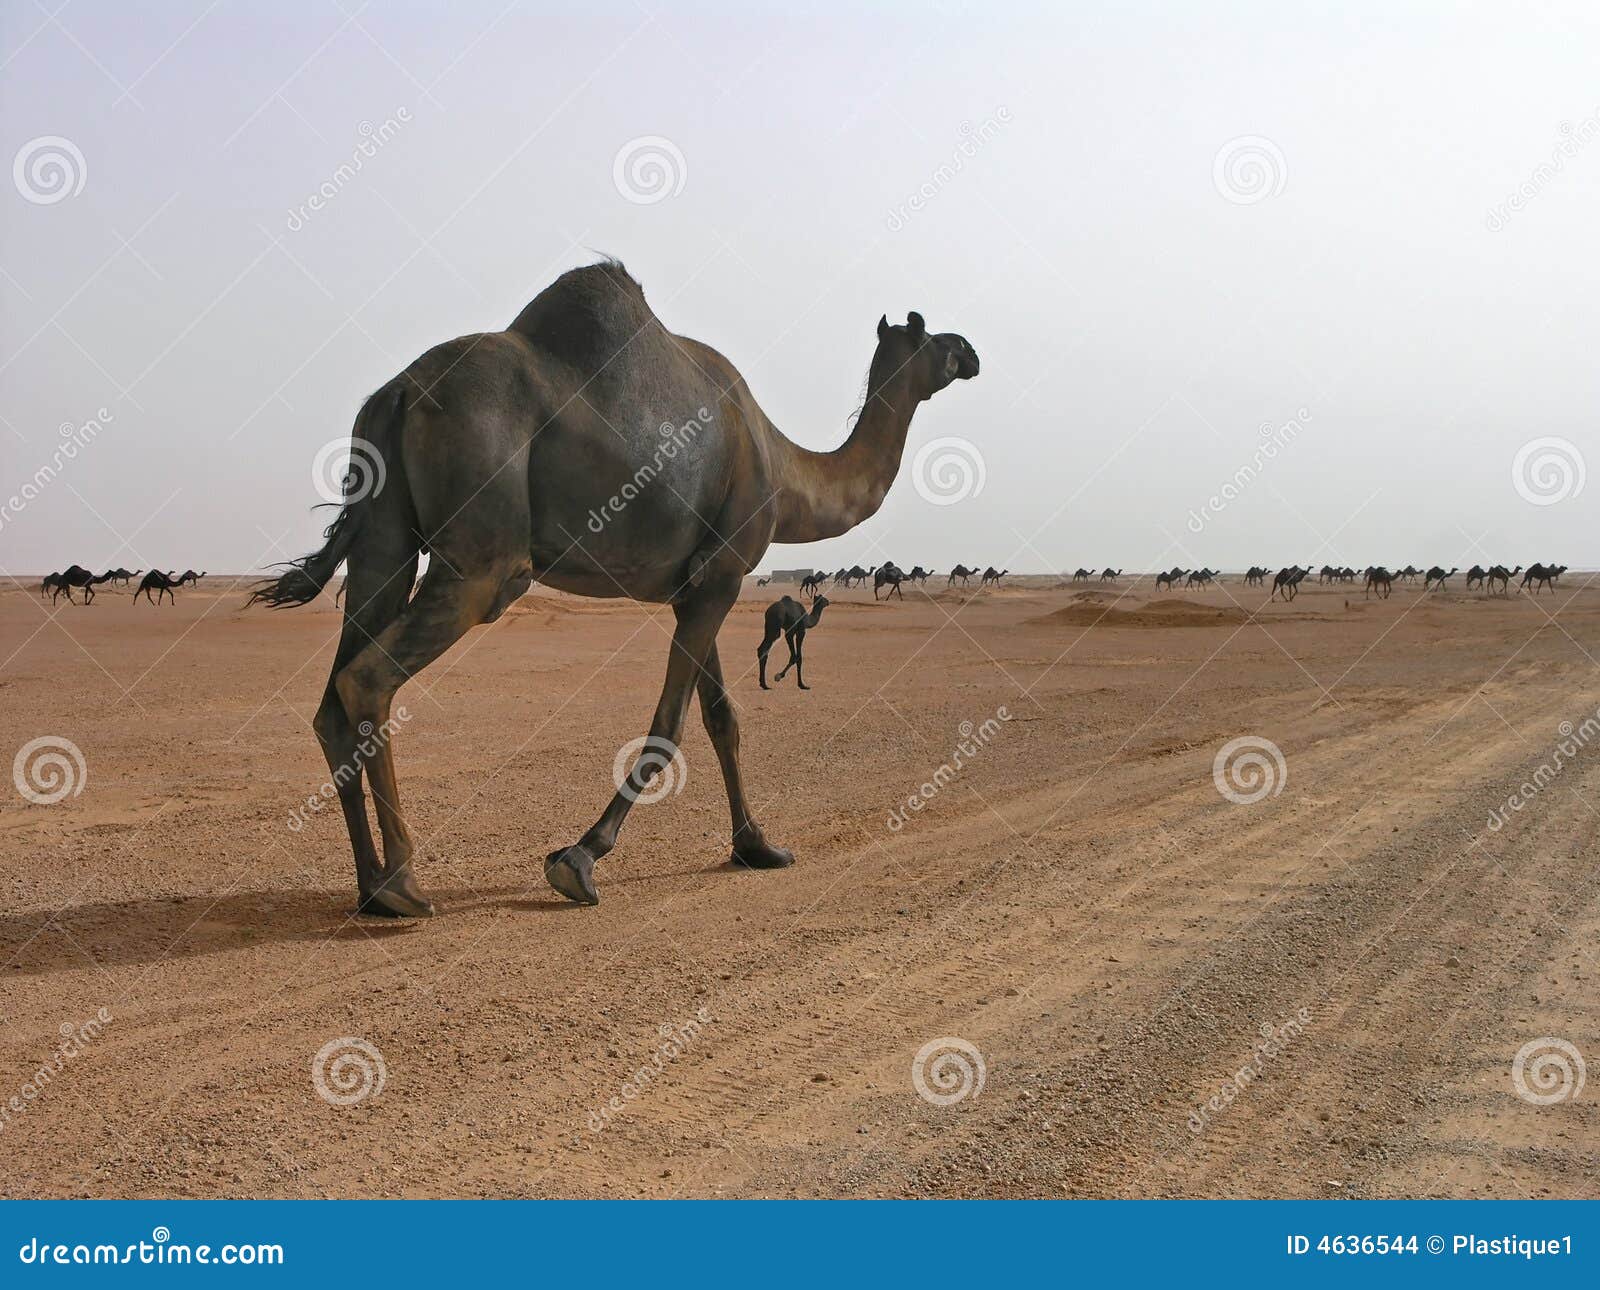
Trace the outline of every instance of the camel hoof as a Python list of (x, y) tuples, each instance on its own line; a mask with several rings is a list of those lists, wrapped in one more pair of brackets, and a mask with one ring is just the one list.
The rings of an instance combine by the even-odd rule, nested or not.
[(737, 845), (730, 858), (730, 863), (754, 869), (778, 869), (792, 866), (796, 861), (792, 852), (786, 849), (773, 846), (763, 840), (755, 844)]
[(571, 846), (548, 855), (545, 867), (545, 879), (556, 891), (577, 903), (593, 906), (599, 904), (599, 896), (592, 877), (594, 859), (581, 846)]
[(421, 918), (432, 917), (436, 911), (433, 905), (419, 890), (410, 875), (406, 873), (387, 880), (372, 891), (362, 893), (357, 912), (362, 915), (395, 918)]

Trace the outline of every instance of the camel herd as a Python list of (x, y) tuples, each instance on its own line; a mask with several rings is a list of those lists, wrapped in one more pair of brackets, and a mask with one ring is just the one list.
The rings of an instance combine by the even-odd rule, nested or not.
[(125, 587), (134, 578), (144, 574), (133, 596), (135, 603), (142, 594), (150, 603), (158, 604), (163, 593), (175, 604), (174, 590), (197, 582), (207, 574), (187, 569), (181, 576), (172, 572), (113, 569), (97, 575), (80, 565), (74, 563), (64, 571), (51, 573), (41, 581), (40, 595), (50, 594), (53, 606), (63, 593), (70, 603), (79, 603), (71, 596), (74, 588), (83, 591), (83, 605), (93, 604), (96, 594), (95, 587), (108, 582)]
[[(800, 580), (801, 595), (816, 597), (826, 585), (848, 589), (855, 586), (864, 586), (871, 579), (875, 599), (886, 599), (896, 596), (903, 600), (902, 584), (925, 585), (928, 578), (936, 576), (936, 572), (916, 565), (908, 572), (891, 561), (868, 568), (856, 565), (833, 572), (815, 571)], [(998, 586), (1010, 570), (998, 570), (991, 566), (981, 571), (959, 563), (947, 573), (947, 588), (959, 582), (963, 587), (970, 586), (971, 577), (980, 577), (980, 587)], [(757, 585), (762, 586), (770, 582), (771, 578), (758, 578)]]

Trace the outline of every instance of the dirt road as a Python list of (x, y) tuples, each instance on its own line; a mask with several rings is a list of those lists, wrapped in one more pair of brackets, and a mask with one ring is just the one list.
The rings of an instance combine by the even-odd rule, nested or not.
[(1595, 1195), (1600, 1176), (1600, 1068), (1575, 1092), (1569, 1052), (1600, 1061), (1600, 595), (1574, 574), (1556, 597), (1417, 592), (1365, 603), (1358, 588), (1310, 588), (1292, 606), (1233, 580), (1202, 596), (1128, 582), (1088, 593), (1037, 579), (996, 593), (841, 594), (806, 642), (809, 694), (754, 683), (761, 608), (771, 597), (752, 586), (722, 635), (737, 681), (747, 776), (769, 837), (796, 850), (792, 871), (734, 872), (716, 763), (696, 719), (670, 793), (636, 811), (599, 873), (603, 904), (580, 910), (556, 898), (540, 878), (549, 849), (576, 838), (610, 793), (620, 747), (644, 733), (663, 671), (670, 615), (540, 592), (478, 632), (401, 693), (400, 781), (440, 916), (400, 925), (352, 917), (353, 873), (337, 809), (290, 818), (328, 775), (309, 728), (339, 621), (328, 601), (295, 613), (239, 612), (242, 595), (215, 576), (172, 607), (47, 605), (26, 589), (0, 594), (0, 703), (11, 756), (32, 739), (70, 740), (63, 800), (0, 805), (0, 1191), (7, 1195)]

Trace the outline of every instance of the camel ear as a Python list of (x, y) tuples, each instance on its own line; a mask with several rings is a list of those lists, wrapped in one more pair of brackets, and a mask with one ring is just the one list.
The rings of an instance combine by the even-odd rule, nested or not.
[(925, 321), (918, 312), (908, 312), (907, 323), (908, 330), (913, 340), (919, 341), (925, 336)]
[(886, 315), (882, 315), (877, 326), (877, 336), (881, 342), (888, 333), (890, 326), (887, 322)]

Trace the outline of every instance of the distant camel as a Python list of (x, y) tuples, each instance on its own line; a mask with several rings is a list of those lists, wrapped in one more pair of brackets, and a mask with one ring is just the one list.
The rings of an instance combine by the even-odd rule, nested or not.
[(1399, 570), (1395, 576), (1397, 579), (1407, 582), (1414, 582), (1415, 577), (1421, 575), (1423, 571), (1409, 564), (1404, 569)]
[(953, 584), (956, 579), (960, 578), (964, 586), (968, 585), (970, 577), (980, 572), (975, 568), (969, 568), (959, 563), (951, 569), (947, 582), (947, 588)]
[(1264, 584), (1264, 577), (1272, 571), (1266, 567), (1252, 566), (1247, 570), (1245, 577), (1246, 586), (1259, 586)]
[(789, 650), (789, 660), (773, 679), (774, 684), (780, 682), (791, 666), (795, 668), (799, 689), (810, 689), (803, 681), (802, 653), (803, 641), (808, 630), (818, 624), (823, 611), (830, 603), (825, 595), (817, 595), (808, 614), (800, 603), (787, 596), (771, 604), (765, 612), (763, 640), (757, 648), (761, 689), (771, 689), (766, 680), (767, 659), (772, 646), (781, 634)]
[(176, 585), (181, 586), (187, 583), (197, 584), (200, 579), (207, 576), (206, 572), (195, 573), (191, 568), (178, 578)]
[(1467, 572), (1465, 586), (1467, 590), (1473, 589), (1475, 585), (1481, 584), (1485, 579), (1487, 572), (1482, 566), (1475, 564)]
[(913, 581), (920, 585), (925, 585), (927, 578), (933, 575), (934, 571), (926, 570), (921, 565), (915, 565), (911, 571), (906, 575), (907, 580)]
[(769, 585), (772, 580), (771, 577), (758, 577), (756, 581), (756, 587), (763, 587)]
[(1086, 568), (1080, 567), (1074, 573), (1071, 580), (1075, 583), (1081, 581), (1086, 581), (1094, 577), (1093, 571)]
[(143, 570), (130, 571), (124, 568), (120, 568), (109, 571), (112, 579), (120, 585), (127, 585), (133, 577), (138, 576), (144, 572)]
[(1155, 579), (1155, 590), (1159, 592), (1164, 586), (1170, 589), (1178, 580), (1186, 575), (1190, 571), (1175, 567), (1169, 571), (1158, 572)]
[(1380, 597), (1387, 598), (1392, 594), (1392, 587), (1396, 576), (1381, 565), (1367, 568), (1364, 596), (1369, 596), (1376, 590)]
[(1010, 570), (996, 570), (992, 565), (984, 571), (980, 581), (980, 586), (986, 586), (992, 584), (998, 588), (1002, 578), (1008, 574)]
[(1501, 595), (1509, 595), (1509, 579), (1521, 571), (1522, 566), (1518, 566), (1514, 569), (1507, 570), (1503, 565), (1497, 564), (1488, 569), (1485, 576), (1485, 586), (1486, 594), (1494, 594), (1494, 584), (1498, 581), (1501, 587)]
[(1545, 565), (1537, 562), (1529, 567), (1520, 585), (1522, 590), (1526, 590), (1531, 581), (1534, 585), (1534, 594), (1537, 594), (1541, 586), (1548, 586), (1554, 593), (1556, 580), (1568, 566)]
[(824, 572), (814, 572), (803, 577), (800, 584), (801, 594), (815, 596), (819, 592), (821, 587), (829, 576)]
[(1433, 566), (1425, 573), (1425, 591), (1431, 589), (1442, 590), (1447, 580), (1458, 571), (1458, 567), (1454, 568), (1447, 572), (1440, 566)]
[(849, 588), (858, 582), (864, 584), (867, 578), (875, 572), (878, 566), (874, 566), (870, 569), (864, 569), (858, 564), (842, 572), (835, 577), (835, 582), (841, 582), (844, 587)]
[(901, 584), (906, 580), (906, 575), (892, 562), (887, 562), (877, 568), (874, 574), (874, 600), (878, 599), (880, 589), (886, 585), (890, 587), (890, 595), (897, 595), (904, 600)]
[(77, 564), (72, 564), (65, 571), (48, 575), (41, 584), (41, 596), (47, 592), (51, 595), (52, 604), (56, 603), (58, 596), (64, 593), (70, 603), (74, 603), (71, 592), (74, 587), (83, 589), (85, 605), (92, 603), (94, 596), (93, 586), (106, 581), (111, 577), (110, 573), (98, 577), (89, 570)]
[(1275, 577), (1270, 599), (1276, 599), (1281, 592), (1284, 600), (1293, 600), (1298, 594), (1298, 587), (1300, 583), (1310, 571), (1308, 567), (1293, 565), (1279, 570)]
[[(165, 594), (175, 603), (174, 588), (180, 585), (179, 581), (170, 571), (165, 573), (158, 570), (152, 570), (144, 576), (133, 597), (135, 604), (141, 593), (154, 604), (160, 604), (160, 595)], [(155, 596), (150, 596), (153, 589)]]
[(1207, 567), (1192, 572), (1188, 575), (1186, 586), (1198, 586), (1203, 587), (1214, 581), (1217, 571), (1211, 570)]
[(1123, 571), (1119, 569), (1114, 570), (1108, 567), (1101, 574), (1101, 582), (1114, 581), (1120, 577)]

